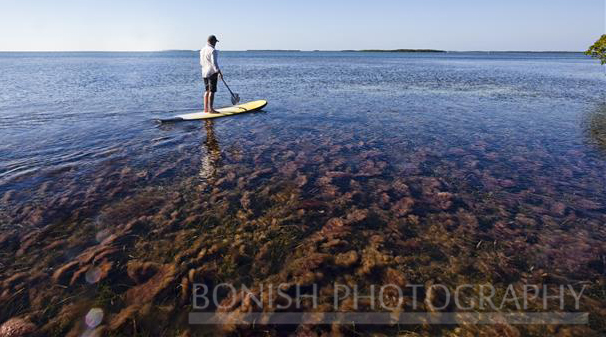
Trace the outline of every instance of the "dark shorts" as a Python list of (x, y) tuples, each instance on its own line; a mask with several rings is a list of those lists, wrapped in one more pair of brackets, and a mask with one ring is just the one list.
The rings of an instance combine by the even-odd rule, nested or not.
[(204, 78), (205, 88), (206, 91), (209, 92), (216, 92), (217, 90), (218, 77), (218, 73), (216, 73), (207, 78)]

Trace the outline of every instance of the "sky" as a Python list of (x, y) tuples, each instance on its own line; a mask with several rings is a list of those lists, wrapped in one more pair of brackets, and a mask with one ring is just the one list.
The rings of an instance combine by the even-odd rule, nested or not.
[(583, 51), (602, 34), (606, 33), (605, 0), (337, 0), (174, 0), (170, 1), (148, 0), (0, 0), (0, 51), (137, 51), (179, 49), (200, 50), (209, 34), (217, 34), (219, 50), (279, 49), (322, 50), (424, 48), (458, 51), (483, 50)]

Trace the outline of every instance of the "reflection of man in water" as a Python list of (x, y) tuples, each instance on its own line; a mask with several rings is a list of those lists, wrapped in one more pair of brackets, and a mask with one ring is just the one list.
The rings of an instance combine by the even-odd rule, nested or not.
[(213, 179), (217, 177), (218, 169), (221, 157), (221, 153), (220, 149), (219, 144), (215, 136), (214, 129), (214, 125), (212, 120), (205, 120), (205, 127), (207, 136), (204, 142), (206, 149), (206, 155), (202, 155), (202, 160), (200, 172), (200, 176), (205, 179)]

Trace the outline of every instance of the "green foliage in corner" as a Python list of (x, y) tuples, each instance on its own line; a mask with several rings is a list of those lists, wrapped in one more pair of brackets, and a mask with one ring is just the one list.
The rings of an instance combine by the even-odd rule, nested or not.
[(602, 65), (606, 64), (606, 34), (603, 34), (585, 53), (585, 54), (600, 59)]

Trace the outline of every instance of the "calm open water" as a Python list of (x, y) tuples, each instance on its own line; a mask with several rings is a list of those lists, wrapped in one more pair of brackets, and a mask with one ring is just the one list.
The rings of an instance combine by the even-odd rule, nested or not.
[[(92, 225), (89, 236), (141, 216), (140, 208), (161, 209), (156, 202), (151, 207), (142, 200), (143, 191), (183, 192), (194, 185), (199, 203), (224, 218), (243, 219), (239, 211), (247, 210), (246, 221), (256, 221), (274, 211), (277, 219), (289, 217), (286, 204), (293, 213), (302, 207), (309, 214), (287, 223), (304, 229), (292, 241), (307, 241), (329, 218), (345, 218), (354, 210), (367, 210), (383, 221), (365, 221), (351, 232), (369, 238), (368, 230), (387, 236), (382, 226), (397, 218), (412, 225), (413, 230), (404, 234), (422, 241), (437, 233), (423, 228), (439, 220), (457, 221), (470, 213), (476, 225), (459, 244), (459, 250), (476, 249), (483, 242), (524, 240), (501, 249), (514, 263), (477, 268), (492, 282), (509, 273), (517, 281), (539, 269), (581, 282), (604, 281), (606, 185), (606, 132), (597, 126), (606, 126), (605, 75), (599, 63), (579, 53), (464, 53), (428, 54), (316, 52), (222, 52), (219, 59), (227, 81), (244, 101), (264, 99), (270, 103), (262, 112), (204, 122), (188, 122), (160, 125), (153, 120), (202, 108), (202, 82), (196, 52), (160, 52), (156, 53), (0, 53), (0, 228), (22, 244), (3, 246), (10, 255), (20, 250), (21, 261), (2, 257), (3, 278), (18, 269), (31, 268), (41, 263), (52, 271), (95, 243), (93, 239), (52, 247), (52, 259), (38, 262), (44, 242), (22, 247), (27, 233), (63, 224), (76, 231)], [(268, 270), (243, 270), (255, 275), (245, 282), (256, 282), (286, 267), (288, 257), (256, 257), (273, 267)], [(457, 254), (435, 241), (429, 249), (439, 250), (435, 268), (455, 268), (446, 256)], [(414, 261), (392, 265), (417, 282), (425, 282)], [(51, 229), (36, 240), (52, 242), (73, 234)], [(187, 204), (172, 207), (187, 218), (202, 210)], [(215, 106), (229, 105), (229, 94), (221, 84)], [(444, 224), (444, 238), (458, 240), (459, 232)], [(3, 320), (34, 309), (27, 305), (16, 312), (3, 311)], [(296, 196), (284, 199), (268, 197), (285, 190)], [(384, 244), (396, 256), (400, 240)], [(340, 250), (363, 250), (365, 240)], [(161, 252), (144, 258), (168, 263)], [(37, 324), (45, 324), (52, 318), (40, 316)], [(603, 294), (593, 297), (605, 306)], [(284, 244), (281, 249), (292, 249), (298, 245)], [(291, 206), (294, 198), (304, 206)], [(194, 220), (204, 226), (208, 218)]]
[[(267, 113), (217, 120), (215, 135), (225, 151), (258, 129), (265, 129), (267, 138), (305, 139), (312, 144), (317, 136), (349, 130), (357, 140), (374, 140), (380, 150), (402, 148), (413, 150), (426, 146), (444, 150), (485, 140), (493, 150), (508, 156), (522, 155), (517, 147), (544, 151), (546, 155), (541, 162), (546, 168), (558, 165), (557, 157), (571, 151), (580, 151), (591, 169), (601, 170), (603, 158), (583, 129), (588, 115), (602, 108), (606, 78), (595, 62), (580, 54), (518, 54), (454, 53), (448, 54), (223, 52), (221, 61), (228, 80), (244, 100), (268, 99)], [(201, 107), (202, 85), (196, 52), (165, 52), (161, 53), (0, 53), (2, 91), (0, 99), (0, 193), (12, 189), (30, 188), (47, 180), (49, 172), (68, 169), (83, 174), (103, 162), (125, 154), (134, 165), (158, 165), (179, 147), (199, 148), (201, 123), (187, 123), (169, 128), (158, 128), (152, 119), (174, 115), (173, 110)], [(393, 165), (400, 165), (401, 151), (383, 151)], [(222, 86), (217, 99), (217, 106), (229, 105), (229, 95)], [(141, 151), (151, 143), (160, 143), (151, 151)], [(513, 165), (509, 173), (515, 176), (517, 169)]]
[[(265, 113), (219, 120), (214, 127), (218, 141), (225, 152), (261, 128), (268, 139), (290, 141), (301, 138), (313, 143), (320, 137), (351, 131), (356, 141), (373, 141), (394, 166), (406, 164), (398, 160), (403, 151), (429, 147), (442, 151), (485, 141), (492, 150), (507, 156), (523, 155), (518, 147), (544, 152), (541, 162), (545, 169), (562, 164), (557, 158), (571, 151), (581, 153), (589, 169), (602, 170), (603, 156), (584, 130), (588, 115), (603, 108), (606, 77), (597, 64), (581, 54), (465, 53), (440, 54), (223, 52), (221, 61), (227, 80), (242, 97), (242, 101), (265, 99), (270, 101)], [(53, 172), (64, 170), (83, 175), (102, 163), (124, 155), (134, 165), (159, 165), (179, 148), (200, 148), (202, 123), (188, 123), (160, 129), (153, 120), (201, 108), (202, 85), (196, 52), (163, 52), (159, 53), (0, 53), (2, 92), (0, 98), (0, 193), (12, 189), (26, 189), (54, 179)], [(215, 105), (229, 105), (229, 95), (222, 86)], [(513, 164), (505, 174), (517, 175), (518, 168)], [(152, 152), (146, 149), (150, 144), (156, 144)], [(600, 200), (605, 195), (593, 195)]]

